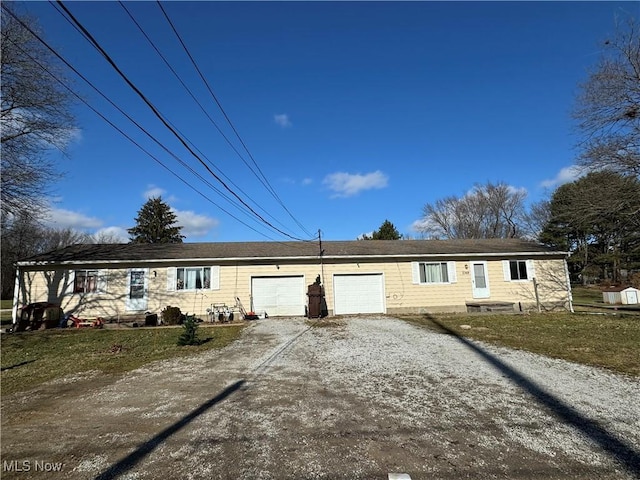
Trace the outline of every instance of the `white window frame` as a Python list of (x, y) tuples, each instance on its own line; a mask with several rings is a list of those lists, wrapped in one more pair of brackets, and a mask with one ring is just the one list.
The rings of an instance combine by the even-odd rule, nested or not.
[[(508, 282), (531, 282), (535, 277), (535, 271), (534, 264), (533, 260), (529, 259), (514, 259), (510, 260), (503, 260), (502, 262), (503, 266), (504, 280)], [(524, 262), (526, 266), (526, 273), (527, 277), (526, 279), (516, 278), (512, 278), (511, 271), (511, 262)]]
[[(219, 290), (219, 266), (201, 266), (193, 265), (195, 266), (173, 267), (168, 267), (167, 272), (167, 291), (188, 292), (193, 292), (197, 290)], [(184, 278), (185, 272), (189, 270), (200, 271), (202, 280), (204, 284), (205, 270), (209, 270), (209, 286), (202, 285), (201, 289), (195, 287), (189, 288), (179, 287), (178, 281), (180, 277)], [(182, 270), (182, 276), (180, 273)]]
[[(412, 274), (413, 284), (422, 285), (449, 285), (457, 282), (456, 265), (456, 261), (420, 261), (418, 262), (412, 262)], [(436, 282), (422, 281), (422, 274), (421, 276), (422, 265), (438, 265), (442, 266), (445, 265), (445, 270), (447, 273), (447, 281)], [(425, 279), (426, 281), (426, 274)]]

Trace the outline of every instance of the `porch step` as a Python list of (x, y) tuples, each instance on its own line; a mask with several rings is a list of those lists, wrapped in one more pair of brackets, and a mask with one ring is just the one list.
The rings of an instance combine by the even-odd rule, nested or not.
[(515, 302), (467, 302), (466, 304), (468, 313), (489, 312), (515, 312), (514, 308)]

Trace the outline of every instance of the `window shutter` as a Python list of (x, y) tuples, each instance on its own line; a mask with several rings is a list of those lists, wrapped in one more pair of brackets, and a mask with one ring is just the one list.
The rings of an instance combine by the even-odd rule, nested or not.
[(420, 284), (419, 263), (420, 262), (413, 262), (411, 263), (412, 271), (412, 283), (415, 284)]
[(532, 260), (527, 260), (526, 263), (528, 280), (532, 280), (536, 276), (535, 273), (534, 261)]
[(107, 288), (108, 270), (98, 270), (97, 287), (97, 293), (107, 293)]
[(217, 266), (211, 266), (211, 271), (210, 288), (213, 290), (219, 290), (220, 288), (220, 266), (215, 265)]
[(454, 261), (448, 261), (447, 264), (447, 271), (450, 284), (451, 283), (456, 283), (457, 281), (456, 262)]
[(177, 274), (176, 271), (176, 267), (168, 267), (167, 270), (167, 291), (175, 291), (176, 289), (176, 278)]
[(510, 262), (509, 260), (503, 260), (502, 262), (504, 278), (505, 281), (511, 281)]
[(75, 271), (70, 269), (65, 277), (67, 282), (63, 285), (62, 291), (66, 294), (72, 294), (74, 293)]

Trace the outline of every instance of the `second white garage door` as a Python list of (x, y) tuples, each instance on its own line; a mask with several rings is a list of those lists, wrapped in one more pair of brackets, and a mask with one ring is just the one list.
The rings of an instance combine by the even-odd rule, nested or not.
[(269, 316), (303, 316), (305, 313), (305, 307), (306, 297), (304, 289), (304, 276), (282, 276), (278, 277), (252, 277), (252, 290), (253, 308), (255, 312), (259, 313), (264, 311)]
[(348, 275), (334, 275), (334, 296), (335, 300), (334, 309), (334, 314), (380, 313), (385, 313), (384, 290), (383, 274), (350, 274)]

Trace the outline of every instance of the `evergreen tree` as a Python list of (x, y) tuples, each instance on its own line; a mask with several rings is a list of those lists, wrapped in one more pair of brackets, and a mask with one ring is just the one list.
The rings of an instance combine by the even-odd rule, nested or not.
[(573, 253), (568, 261), (571, 272), (585, 282), (591, 277), (620, 281), (620, 269), (636, 269), (640, 264), (640, 181), (632, 176), (625, 176), (607, 170), (591, 173), (573, 182), (561, 186), (554, 193), (550, 202), (550, 217), (539, 238), (542, 243)]
[(184, 321), (183, 326), (183, 331), (178, 339), (177, 344), (179, 346), (195, 345), (199, 345), (201, 342), (198, 337), (198, 325), (196, 321), (194, 316), (187, 316)]
[(162, 201), (161, 197), (153, 197), (148, 200), (138, 212), (138, 215), (135, 220), (137, 225), (132, 228), (128, 229), (131, 243), (182, 243), (184, 236), (179, 232), (183, 227), (175, 225), (177, 219), (175, 213), (171, 210), (169, 205)]
[(362, 236), (364, 240), (399, 240), (403, 237), (398, 231), (394, 225), (389, 220), (385, 220), (378, 230), (374, 231), (370, 237), (366, 235)]

